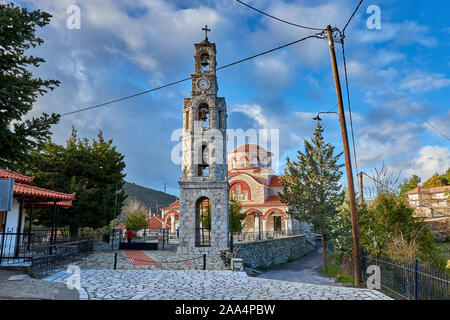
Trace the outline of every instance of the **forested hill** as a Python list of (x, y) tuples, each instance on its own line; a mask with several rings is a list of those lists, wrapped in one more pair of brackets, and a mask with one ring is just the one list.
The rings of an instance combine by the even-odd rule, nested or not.
[(178, 199), (176, 196), (172, 195), (159, 191), (153, 189), (140, 186), (133, 183), (125, 182), (124, 190), (128, 197), (125, 202), (129, 201), (134, 198), (139, 201), (143, 203), (146, 207), (150, 207), (154, 213), (158, 204), (159, 208), (167, 206), (172, 203)]

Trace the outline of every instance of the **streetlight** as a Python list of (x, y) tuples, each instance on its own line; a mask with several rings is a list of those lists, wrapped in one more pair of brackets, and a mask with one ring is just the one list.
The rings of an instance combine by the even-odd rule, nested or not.
[(230, 221), (231, 228), (230, 226), (230, 252), (232, 255), (233, 251), (233, 211), (234, 201), (232, 198), (230, 201), (231, 208)]
[(319, 115), (322, 114), (329, 114), (333, 113), (337, 114), (337, 112), (333, 112), (327, 111), (329, 112), (319, 112), (316, 117), (313, 118), (313, 120), (321, 121), (322, 120)]

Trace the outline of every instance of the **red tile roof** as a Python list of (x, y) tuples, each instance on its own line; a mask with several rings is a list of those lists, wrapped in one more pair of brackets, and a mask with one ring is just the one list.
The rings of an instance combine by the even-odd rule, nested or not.
[(278, 206), (282, 206), (284, 207), (288, 205), (282, 202), (281, 203), (280, 197), (277, 195), (273, 195), (275, 196), (270, 196), (262, 203), (242, 203), (241, 206), (244, 207), (263, 207)]
[(15, 179), (15, 182), (18, 183), (29, 184), (33, 184), (34, 178), (35, 177), (31, 177), (27, 176), (8, 170), (4, 169), (0, 169), (0, 178), (11, 178)]
[(29, 185), (18, 183), (14, 183), (14, 196), (24, 196), (42, 199), (44, 203), (45, 202), (49, 200), (71, 201), (75, 199), (75, 193), (71, 194), (68, 194), (51, 190), (41, 188)]
[(406, 194), (431, 193), (440, 193), (447, 189), (450, 189), (450, 186), (443, 186), (439, 187), (427, 188), (417, 187), (407, 192)]
[(279, 176), (272, 176), (271, 180), (270, 181), (269, 187), (282, 187), (282, 185), (280, 181), (279, 180)]
[[(155, 216), (150, 217), (152, 218), (147, 219), (148, 223), (148, 228), (151, 229), (162, 229), (164, 221), (160, 218)], [(170, 228), (171, 226), (170, 222), (167, 222), (166, 224), (166, 228)]]
[(179, 209), (179, 200), (176, 200), (176, 201), (169, 205), (169, 206), (161, 208), (162, 209)]
[(268, 155), (272, 155), (272, 153), (257, 145), (253, 144), (247, 144), (239, 146), (233, 151), (233, 153), (242, 152), (249, 152), (249, 151), (261, 153), (267, 153)]

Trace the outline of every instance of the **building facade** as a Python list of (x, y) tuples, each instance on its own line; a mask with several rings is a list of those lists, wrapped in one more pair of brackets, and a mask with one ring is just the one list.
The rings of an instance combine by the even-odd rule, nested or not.
[(410, 205), (415, 208), (415, 215), (419, 217), (428, 218), (434, 218), (441, 217), (450, 216), (450, 197), (444, 193), (446, 192), (450, 192), (450, 186), (443, 186), (441, 187), (427, 188), (417, 187), (410, 191), (405, 194), (407, 194)]

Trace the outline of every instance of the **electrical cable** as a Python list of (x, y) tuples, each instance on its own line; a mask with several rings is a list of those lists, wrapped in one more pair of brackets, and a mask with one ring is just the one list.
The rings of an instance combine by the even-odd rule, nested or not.
[[(84, 108), (65, 113), (61, 114), (61, 116), (65, 116), (100, 107), (108, 105), (139, 96), (148, 93), (161, 89), (183, 82), (192, 79), (192, 77), (188, 77), (168, 84), (144, 91), (131, 95), (99, 104)], [(275, 51), (292, 45), (311, 38), (318, 37), (318, 34), (307, 36), (302, 38), (280, 46), (263, 52), (234, 62), (220, 67), (215, 70), (221, 70), (229, 67), (258, 57)]]
[(360, 1), (353, 13), (347, 22), (342, 31), (343, 34), (345, 31), (345, 30), (351, 21), (361, 5), (363, 1), (364, 0), (360, 0)]
[(251, 6), (239, 0), (236, 0), (236, 1), (249, 8), (258, 12), (271, 18), (279, 21), (297, 27), (312, 30), (314, 30), (321, 31), (325, 29), (321, 28), (317, 28), (300, 25), (281, 19), (269, 14)]

